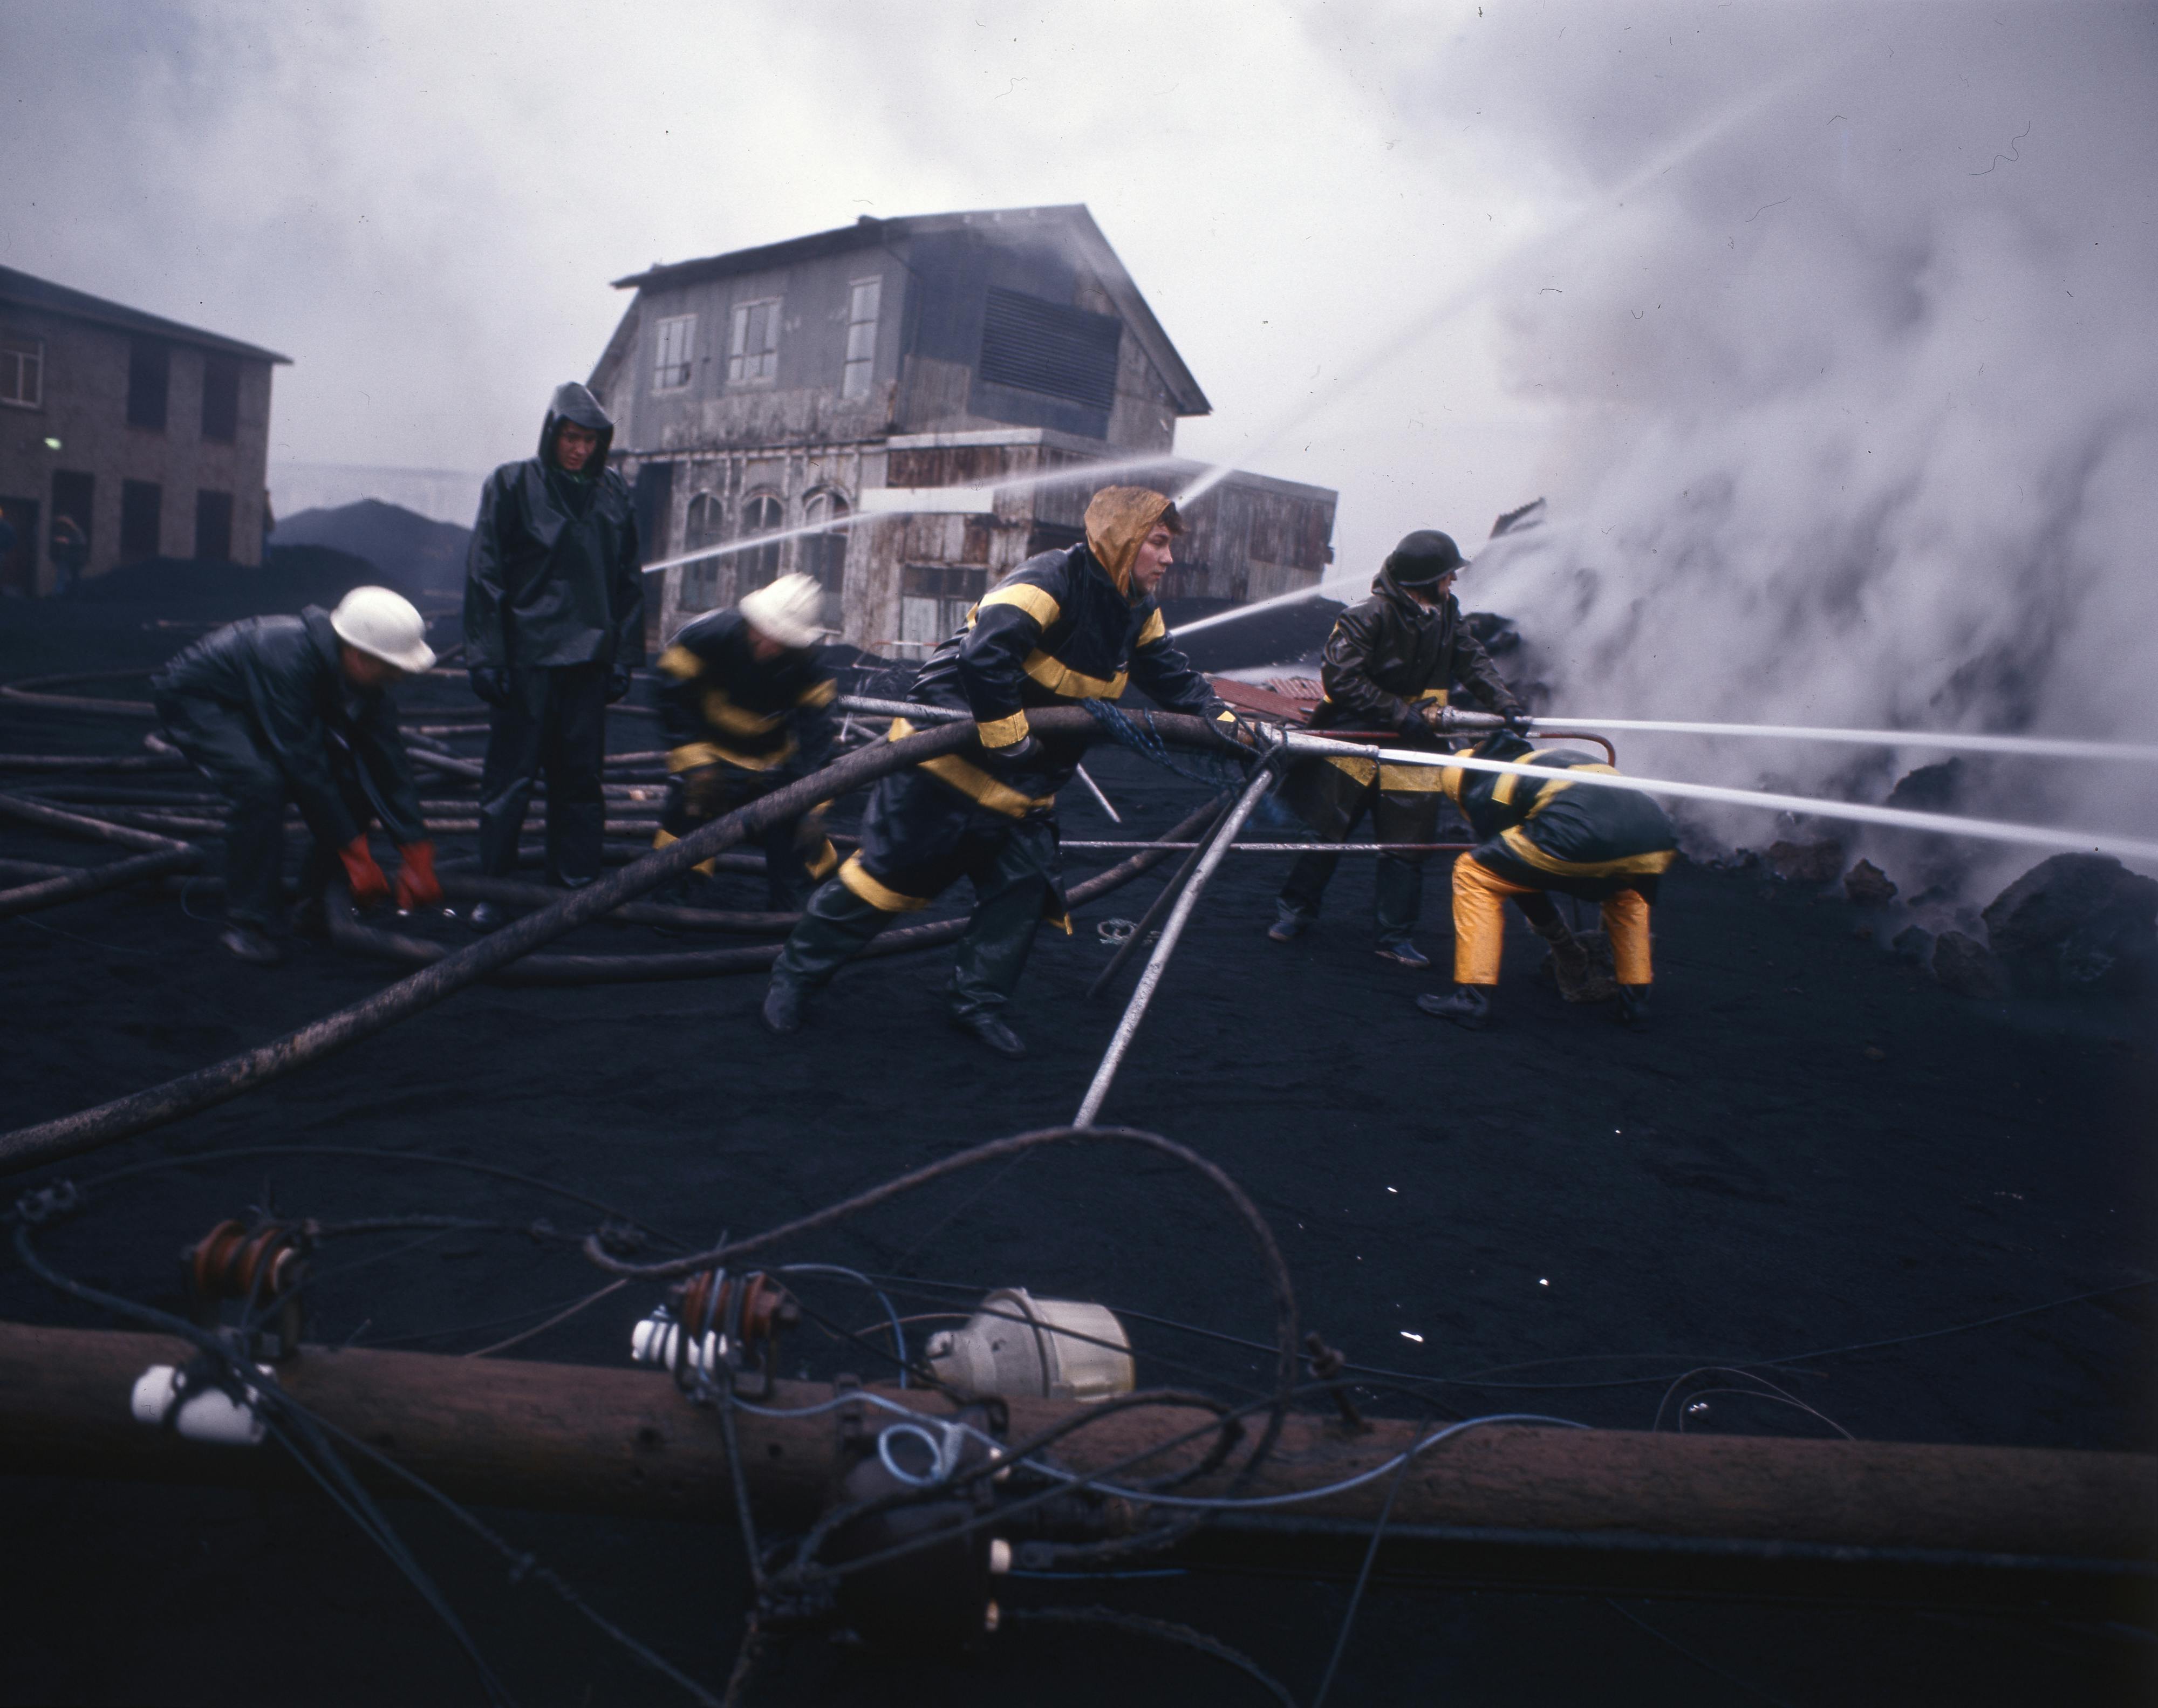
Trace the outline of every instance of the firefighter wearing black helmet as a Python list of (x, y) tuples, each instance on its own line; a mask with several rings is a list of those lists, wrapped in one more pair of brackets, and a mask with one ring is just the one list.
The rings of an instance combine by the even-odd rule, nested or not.
[[(1450, 589), (1464, 561), (1450, 535), (1423, 529), (1407, 535), (1385, 560), (1368, 598), (1342, 611), (1324, 649), (1321, 678), (1324, 697), (1311, 720), (1312, 727), (1379, 731), (1410, 746), (1435, 746), (1435, 717), (1464, 689), (1485, 708), (1515, 719), (1526, 713), (1466, 623)], [(1288, 777), (1284, 797), (1321, 841), (1345, 842), (1368, 813), (1379, 842), (1427, 844), (1435, 839), (1443, 798), (1435, 770), (1350, 757), (1311, 757), (1295, 765)], [(1375, 878), (1375, 948), (1381, 957), (1415, 970), (1430, 964), (1412, 939), (1421, 913), (1424, 853), (1381, 854)], [(1298, 859), (1278, 898), (1269, 938), (1286, 943), (1314, 922), (1340, 855), (1310, 852)]]
[[(493, 709), (481, 790), (480, 868), (499, 876), (514, 869), (522, 823), (537, 777), (547, 777), (546, 874), (550, 882), (578, 888), (599, 875), (603, 833), (604, 707), (627, 693), (632, 669), (643, 662), (643, 607), (637, 524), (627, 482), (607, 465), (613, 424), (588, 390), (572, 382), (555, 390), (534, 457), (498, 467), (485, 484), (468, 553), (462, 632), (472, 689)], [(495, 908), (484, 902), (472, 909), (472, 924), (484, 931), (499, 920)]]

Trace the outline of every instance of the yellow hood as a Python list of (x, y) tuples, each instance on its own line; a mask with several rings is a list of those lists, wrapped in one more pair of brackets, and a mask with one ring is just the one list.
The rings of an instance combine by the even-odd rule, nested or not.
[(1138, 548), (1152, 528), (1171, 506), (1171, 500), (1160, 493), (1138, 487), (1109, 487), (1097, 493), (1090, 501), (1084, 518), (1087, 542), (1094, 557), (1107, 570), (1119, 591), (1130, 597), (1131, 570)]

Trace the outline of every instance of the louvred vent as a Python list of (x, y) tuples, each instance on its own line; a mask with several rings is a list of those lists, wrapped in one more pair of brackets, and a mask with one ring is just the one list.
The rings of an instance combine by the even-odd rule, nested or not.
[(1122, 323), (1118, 318), (1057, 305), (1018, 292), (993, 287), (989, 292), (979, 374), (983, 380), (1105, 410), (1113, 405)]

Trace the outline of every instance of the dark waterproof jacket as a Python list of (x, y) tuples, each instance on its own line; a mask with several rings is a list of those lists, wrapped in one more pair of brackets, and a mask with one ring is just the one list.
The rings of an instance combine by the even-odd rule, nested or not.
[(1676, 839), (1669, 818), (1654, 798), (1635, 791), (1569, 783), (1567, 771), (1616, 772), (1593, 754), (1564, 749), (1536, 750), (1519, 737), (1501, 733), (1476, 747), (1476, 756), (1523, 763), (1552, 771), (1551, 780), (1450, 767), (1441, 772), (1445, 792), (1468, 819), (1479, 844), (1472, 854), (1479, 864), (1515, 882), (1596, 898), (1631, 887), (1653, 895), (1656, 880), (1676, 858)]
[(176, 655), (150, 682), (156, 698), (201, 698), (245, 715), (280, 768), (307, 824), (318, 839), (335, 848), (348, 845), (359, 833), (338, 783), (353, 765), (394, 841), (405, 846), (427, 838), (395, 704), (385, 691), (359, 689), (346, 678), (328, 611), (309, 606), (299, 615), (249, 618), (215, 630)]
[[(991, 590), (968, 615), (965, 625), (926, 659), (909, 696), (916, 702), (968, 710), (977, 720), (983, 746), (993, 751), (1017, 746), (1030, 735), (1027, 710), (1118, 698), (1133, 680), (1164, 710), (1224, 720), (1231, 717), (1205, 679), (1169, 641), (1164, 620), (1151, 595), (1128, 600), (1083, 543), (1030, 558)], [(1050, 804), (1083, 758), (1084, 743), (1043, 737), (1029, 762), (998, 777), (956, 755), (929, 761), (921, 768), (994, 811), (1014, 817)]]
[[(538, 457), (498, 467), (484, 485), (468, 551), (463, 621), (467, 663), (510, 671), (595, 663), (622, 669), (643, 663), (643, 602), (638, 530), (629, 487), (607, 463), (612, 430), (611, 421), (582, 386), (563, 386), (546, 415)], [(598, 431), (601, 441), (583, 474), (570, 475), (555, 462), (555, 430), (565, 419)]]
[(669, 746), (669, 769), (676, 772), (715, 761), (758, 772), (785, 767), (801, 775), (822, 768), (829, 758), (834, 736), (828, 710), (837, 697), (836, 682), (821, 662), (819, 648), (790, 649), (764, 661), (756, 658), (751, 627), (737, 610), (710, 612), (684, 628), (659, 658), (659, 704)]
[(1345, 726), (1420, 735), (1427, 730), (1417, 710), (1422, 704), (1445, 704), (1456, 684), (1466, 689), (1491, 710), (1508, 710), (1520, 704), (1479, 642), (1464, 625), (1458, 602), (1450, 594), (1438, 607), (1425, 607), (1382, 570), (1373, 582), (1373, 596), (1342, 611), (1324, 649), (1320, 680), (1325, 696), (1310, 720), (1313, 728)]

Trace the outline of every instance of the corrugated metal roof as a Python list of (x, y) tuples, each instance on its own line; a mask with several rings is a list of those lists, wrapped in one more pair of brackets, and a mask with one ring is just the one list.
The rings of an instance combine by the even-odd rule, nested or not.
[(975, 210), (880, 219), (864, 214), (852, 225), (778, 242), (673, 264), (660, 264), (612, 281), (616, 289), (658, 289), (772, 268), (918, 235), (959, 230), (1021, 230), (1029, 225), (1057, 228), (1075, 244), (1169, 388), (1181, 416), (1211, 414), (1211, 405), (1084, 204), (1004, 209)]
[(292, 359), (278, 353), (106, 300), (4, 266), (0, 266), (0, 303), (20, 306), (249, 359), (289, 365)]

